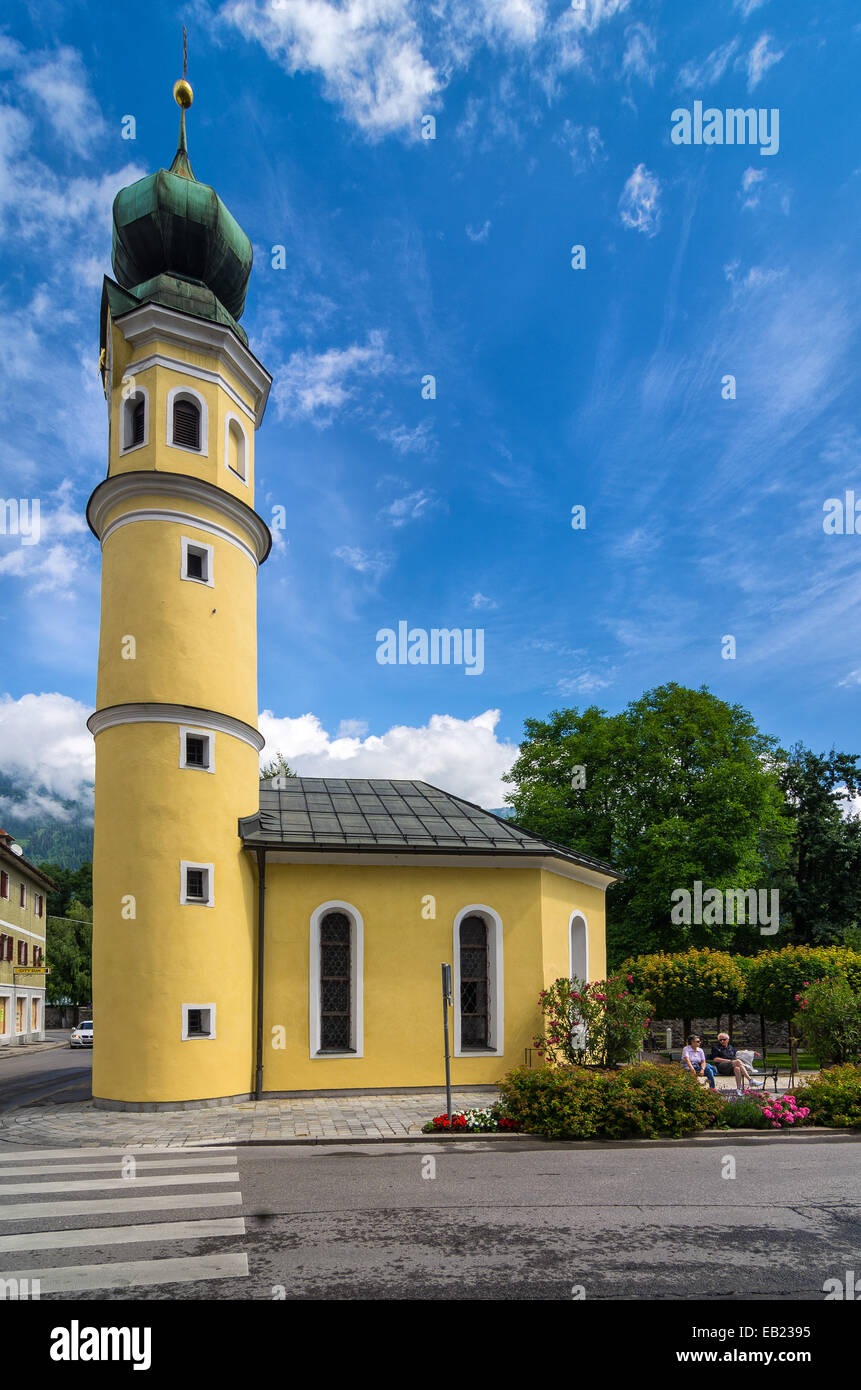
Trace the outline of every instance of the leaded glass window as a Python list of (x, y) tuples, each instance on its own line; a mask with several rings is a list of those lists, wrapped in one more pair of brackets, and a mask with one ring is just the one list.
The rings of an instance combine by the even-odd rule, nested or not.
[(461, 1048), (484, 1048), (489, 1046), (488, 1035), (488, 929), (484, 919), (476, 915), (470, 915), (463, 919), (460, 928), (460, 980)]
[(347, 1051), (351, 1049), (351, 945), (351, 921), (344, 912), (329, 912), (323, 918), (320, 925), (321, 1050)]

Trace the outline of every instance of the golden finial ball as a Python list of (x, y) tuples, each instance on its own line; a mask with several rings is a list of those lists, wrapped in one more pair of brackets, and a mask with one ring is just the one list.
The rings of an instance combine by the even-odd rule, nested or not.
[(193, 99), (193, 90), (187, 80), (183, 78), (179, 80), (174, 84), (173, 91), (174, 98), (178, 105), (184, 109), (188, 109), (192, 105)]

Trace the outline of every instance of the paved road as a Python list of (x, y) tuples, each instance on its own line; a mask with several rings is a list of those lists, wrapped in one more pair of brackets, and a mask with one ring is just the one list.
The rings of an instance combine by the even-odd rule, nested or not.
[[(92, 1053), (90, 1049), (64, 1047), (41, 1051), (22, 1048), (0, 1058), (0, 1113), (4, 1113), (35, 1101), (57, 1100), (64, 1101), (87, 1099), (91, 1096)], [(46, 1031), (46, 1040), (68, 1041), (69, 1031)]]
[(787, 1135), (785, 1144), (589, 1149), (527, 1141), (507, 1149), (477, 1141), (466, 1143), (183, 1149), (138, 1152), (0, 1147), (0, 1277), (41, 1278), (41, 1298), (48, 1299), (446, 1299), (568, 1300), (577, 1285), (588, 1300), (766, 1299), (823, 1301), (823, 1282), (858, 1266), (861, 1237), (860, 1149), (855, 1141), (798, 1142)]

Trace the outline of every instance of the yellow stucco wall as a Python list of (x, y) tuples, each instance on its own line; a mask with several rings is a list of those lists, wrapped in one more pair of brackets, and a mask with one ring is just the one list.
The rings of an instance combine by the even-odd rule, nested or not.
[[(453, 925), (462, 908), (476, 904), (495, 910), (502, 920), (504, 951), (504, 1056), (475, 1055), (452, 1058), (452, 1079), (455, 1084), (492, 1083), (524, 1060), (524, 1051), (542, 1025), (536, 999), (545, 982), (567, 972), (567, 923), (573, 907), (588, 911), (596, 957), (602, 959), (598, 940), (603, 932), (603, 895), (601, 891), (537, 869), (435, 867), (430, 863), (422, 867), (268, 864), (267, 871), (264, 1091), (278, 1091), (438, 1085), (443, 1077), (440, 963), (453, 963)], [(356, 908), (364, 922), (364, 1056), (350, 1058), (310, 1058), (309, 1021), (310, 920), (316, 908), (335, 899)], [(426, 894), (435, 897), (435, 920), (421, 916)], [(285, 1048), (275, 1046), (279, 1027), (284, 1029)]]
[(600, 888), (568, 879), (547, 871), (541, 871), (542, 908), (542, 930), (544, 973), (543, 988), (547, 987), (558, 978), (569, 975), (569, 925), (572, 912), (579, 911), (586, 919), (588, 938), (588, 977), (593, 980), (604, 978), (606, 973), (605, 893)]
[[(118, 528), (104, 541), (102, 563), (102, 608), (97, 701), (100, 708), (130, 701), (181, 702), (229, 714), (257, 727), (256, 564), (229, 541), (195, 526), (175, 522), (139, 520)], [(214, 586), (179, 579), (183, 536), (213, 547)], [(124, 658), (128, 635), (135, 638), (135, 659)], [(145, 492), (122, 510), (148, 506)]]
[[(150, 342), (132, 351), (122, 334), (122, 324), (112, 324), (113, 364), (111, 398), (110, 474), (150, 469), (180, 473), (210, 481), (253, 507), (254, 499), (254, 403), (246, 384), (213, 354), (171, 343)], [(205, 401), (207, 413), (207, 454), (168, 444), (168, 400), (173, 388), (196, 391)], [(124, 394), (128, 395), (132, 376), (136, 385), (146, 389), (148, 396), (149, 422), (147, 443), (123, 450), (120, 420)], [(224, 447), (226, 417), (235, 416), (243, 425), (248, 454), (247, 483), (226, 466)], [(157, 363), (138, 371), (135, 364), (158, 354), (164, 355), (210, 373), (217, 372), (246, 406), (244, 410), (219, 383), (186, 373), (179, 369)]]
[[(252, 1020), (256, 888), (253, 869), (237, 835), (237, 813), (256, 810), (258, 795), (258, 758), (253, 747), (223, 732), (215, 735), (215, 773), (179, 767), (179, 726), (172, 724), (134, 724), (105, 729), (96, 739), (96, 817), (94, 851), (93, 1005), (100, 1044), (94, 1049), (93, 1094), (99, 1098), (141, 1102), (205, 1098), (248, 1093), (252, 1083)], [(214, 864), (214, 906), (180, 905), (180, 860)], [(216, 1004), (216, 1039), (181, 1040), (181, 1005)], [(135, 918), (127, 917), (129, 895), (134, 899)]]

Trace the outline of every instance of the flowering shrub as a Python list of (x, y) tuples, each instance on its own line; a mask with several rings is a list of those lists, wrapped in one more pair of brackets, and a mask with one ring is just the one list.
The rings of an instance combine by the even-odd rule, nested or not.
[(764, 1114), (761, 1099), (749, 1091), (739, 1097), (736, 1092), (723, 1092), (724, 1107), (717, 1123), (718, 1128), (751, 1128), (758, 1129), (765, 1128), (768, 1123)]
[(763, 1105), (763, 1115), (772, 1128), (793, 1127), (801, 1124), (810, 1116), (810, 1109), (806, 1107), (799, 1107), (795, 1095), (788, 1094), (783, 1097), (775, 1097)]
[(854, 989), (846, 977), (839, 975), (811, 982), (803, 981), (803, 993), (795, 993), (794, 1000), (798, 1007), (798, 1013), (794, 1021), (795, 1027), (800, 1031), (806, 1045), (816, 1058), (820, 1066), (858, 1062), (861, 1058), (861, 993)]
[(796, 1088), (796, 1099), (805, 1107), (809, 1109), (810, 1121), (815, 1124), (833, 1127), (861, 1127), (861, 1066), (844, 1065), (824, 1071), (801, 1087)]
[(559, 978), (539, 995), (539, 1004), (545, 1016), (545, 1034), (533, 1038), (533, 1046), (544, 1061), (560, 1065), (591, 1063), (605, 1068), (631, 1060), (641, 1050), (644, 1033), (650, 1022), (651, 1006), (644, 997), (632, 992), (632, 976), (612, 975), (605, 980), (588, 983), (578, 979)]
[(489, 1107), (468, 1109), (464, 1111), (439, 1115), (423, 1126), (423, 1133), (460, 1131), (469, 1133), (484, 1132), (496, 1132), (504, 1130), (516, 1130), (518, 1126), (514, 1120), (506, 1114), (499, 1103)]
[(694, 1078), (677, 1068), (641, 1064), (616, 1071), (589, 1070), (573, 1066), (545, 1066), (532, 1070), (523, 1066), (508, 1074), (500, 1084), (505, 1109), (522, 1131), (559, 1139), (617, 1139), (634, 1137), (655, 1138), (662, 1135), (679, 1136), (712, 1126), (721, 1112), (722, 1102), (718, 1095), (700, 1087)]

